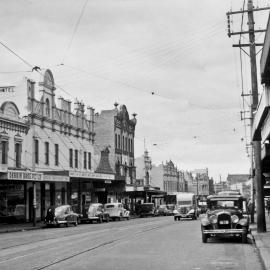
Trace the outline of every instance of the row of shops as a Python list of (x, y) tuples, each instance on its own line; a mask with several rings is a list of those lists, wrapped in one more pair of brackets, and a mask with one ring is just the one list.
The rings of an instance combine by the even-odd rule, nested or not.
[(58, 175), (47, 172), (41, 173), (18, 170), (7, 170), (9, 171), (0, 173), (0, 223), (29, 222), (44, 220), (46, 211), (50, 205), (58, 206), (64, 204), (71, 204), (75, 212), (82, 213), (88, 208), (89, 204), (94, 202), (107, 203), (118, 201), (123, 203), (125, 207), (131, 210), (135, 209), (136, 204), (142, 202), (155, 202), (157, 205), (161, 203), (164, 192), (157, 190), (145, 189), (144, 187), (138, 188), (131, 187), (127, 188), (124, 181), (116, 181), (113, 174), (109, 175), (89, 172), (88, 173), (68, 171), (58, 172)]

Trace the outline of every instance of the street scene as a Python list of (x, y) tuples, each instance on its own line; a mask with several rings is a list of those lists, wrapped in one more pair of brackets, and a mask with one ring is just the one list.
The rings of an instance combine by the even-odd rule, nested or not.
[(30, 0), (16, 1), (0, 1), (0, 259), (0, 269), (25, 270), (36, 269), (147, 269), (186, 270), (213, 269), (270, 270), (270, 0), (206, 0), (202, 1), (162, 0)]
[(227, 239), (223, 240), (218, 239), (212, 240), (206, 247), (201, 241), (200, 221), (196, 220), (184, 220), (176, 223), (171, 216), (161, 217), (134, 219), (127, 221), (98, 224), (84, 224), (77, 227), (44, 229), (24, 232), (1, 234), (0, 269), (110, 269), (164, 269), (262, 269), (258, 254), (250, 238), (248, 244), (242, 245), (239, 241)]

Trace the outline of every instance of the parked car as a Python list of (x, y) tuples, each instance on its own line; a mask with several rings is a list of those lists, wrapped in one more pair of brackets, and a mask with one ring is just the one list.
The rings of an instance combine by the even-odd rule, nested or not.
[(68, 227), (70, 223), (77, 227), (79, 219), (79, 214), (73, 212), (72, 207), (69, 205), (63, 205), (56, 207), (52, 206), (48, 208), (46, 217), (45, 218), (45, 224), (48, 226), (61, 226), (59, 225), (64, 224)]
[(83, 214), (81, 218), (80, 217), (81, 222), (87, 222), (91, 223), (94, 221), (101, 223), (104, 222), (109, 222), (110, 217), (108, 213), (105, 213), (103, 204), (99, 203), (94, 203), (90, 204), (86, 212)]
[(117, 220), (126, 219), (127, 221), (130, 217), (130, 211), (129, 211), (124, 208), (122, 203), (108, 203), (104, 205), (104, 209), (105, 213), (109, 215), (110, 219), (115, 220), (113, 221)]
[(141, 203), (136, 206), (136, 211), (137, 215), (141, 216), (139, 217), (155, 216), (157, 215), (156, 208), (155, 210), (154, 203)]
[(169, 215), (173, 215), (173, 212), (175, 208), (175, 204), (167, 204), (167, 208), (169, 212)]
[(204, 243), (206, 243), (208, 238), (213, 237), (220, 237), (225, 236), (236, 237), (242, 240), (242, 244), (247, 242), (247, 235), (249, 232), (249, 217), (246, 212), (246, 201), (244, 197), (240, 194), (230, 193), (228, 192), (217, 195), (212, 195), (207, 197), (207, 210), (206, 214), (202, 215), (201, 221), (202, 241)]
[(166, 205), (159, 205), (156, 210), (157, 214), (163, 216), (167, 216), (171, 214), (171, 212), (167, 207)]

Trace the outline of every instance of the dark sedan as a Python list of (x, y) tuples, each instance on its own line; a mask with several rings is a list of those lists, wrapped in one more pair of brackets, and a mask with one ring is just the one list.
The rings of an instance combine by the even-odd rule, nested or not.
[(46, 217), (45, 218), (45, 224), (48, 226), (58, 226), (58, 228), (61, 224), (65, 224), (68, 228), (69, 224), (72, 224), (77, 227), (79, 219), (79, 215), (78, 214), (73, 212), (72, 207), (69, 205), (61, 205), (63, 206), (54, 207), (52, 206), (48, 208)]

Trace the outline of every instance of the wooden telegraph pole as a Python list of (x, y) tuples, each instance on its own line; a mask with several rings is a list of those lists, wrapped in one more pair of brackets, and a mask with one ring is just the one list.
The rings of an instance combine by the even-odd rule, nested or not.
[[(230, 15), (242, 13), (248, 13), (248, 31), (243, 31), (232, 33), (229, 26), (228, 31), (228, 36), (234, 35), (249, 34), (249, 44), (237, 44), (232, 47), (239, 47), (242, 51), (242, 47), (249, 47), (249, 51), (251, 71), (252, 98), (251, 111), (251, 129), (255, 112), (258, 104), (258, 91), (257, 76), (256, 53), (256, 46), (263, 46), (263, 44), (255, 44), (255, 32), (264, 32), (267, 30), (254, 30), (254, 19), (253, 12), (263, 10), (270, 9), (269, 7), (263, 8), (258, 8), (254, 9), (252, 0), (248, 0), (247, 6), (247, 10), (243, 10), (234, 12), (227, 12), (228, 23), (230, 23)], [(252, 141), (252, 153), (254, 153), (254, 158), (251, 154), (251, 166), (252, 172), (254, 166), (255, 172), (254, 182), (256, 193), (256, 200), (257, 222), (257, 232), (266, 232), (265, 214), (264, 203), (263, 184), (261, 162), (261, 141)], [(254, 196), (252, 196), (252, 205), (254, 210)], [(252, 210), (251, 218), (254, 219), (254, 213)], [(252, 186), (252, 192), (254, 187)]]

